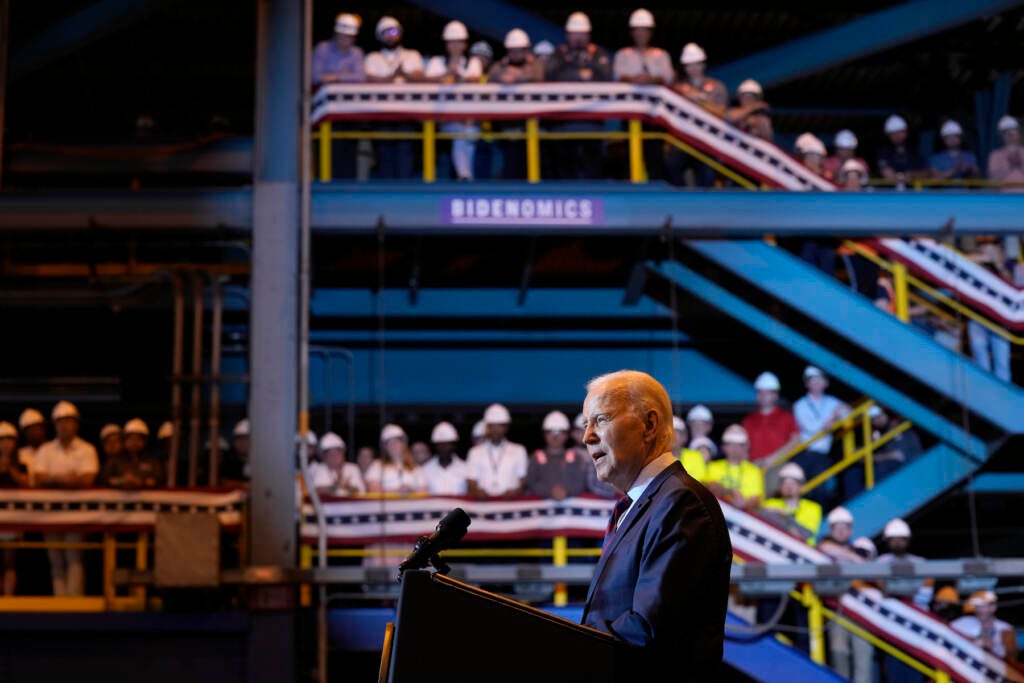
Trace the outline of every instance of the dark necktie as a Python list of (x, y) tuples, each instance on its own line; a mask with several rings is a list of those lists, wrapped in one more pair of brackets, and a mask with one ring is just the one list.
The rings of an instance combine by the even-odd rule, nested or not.
[(623, 496), (616, 501), (606, 531), (603, 547), (606, 547), (608, 543), (614, 534), (617, 526), (618, 521), (623, 513), (628, 509), (632, 502), (630, 496)]

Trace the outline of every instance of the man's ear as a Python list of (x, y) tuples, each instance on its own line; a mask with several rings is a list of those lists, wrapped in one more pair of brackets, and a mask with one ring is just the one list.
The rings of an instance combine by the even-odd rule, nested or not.
[(653, 441), (658, 438), (660, 427), (660, 417), (656, 410), (648, 410), (644, 417), (643, 423), (644, 425), (644, 441)]

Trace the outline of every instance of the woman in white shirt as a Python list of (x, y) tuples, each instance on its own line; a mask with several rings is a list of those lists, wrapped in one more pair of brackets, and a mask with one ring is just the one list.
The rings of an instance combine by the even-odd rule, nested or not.
[(382, 457), (374, 462), (368, 467), (364, 476), (367, 493), (399, 493), (403, 494), (426, 493), (428, 488), (426, 479), (420, 466), (416, 464), (408, 447), (408, 437), (400, 426), (393, 424), (386, 424), (381, 433), (381, 443)]

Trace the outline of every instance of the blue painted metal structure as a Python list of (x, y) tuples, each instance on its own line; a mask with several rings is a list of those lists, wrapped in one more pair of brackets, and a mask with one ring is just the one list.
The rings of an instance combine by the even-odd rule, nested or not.
[[(496, 183), (466, 184), (373, 183), (315, 185), (312, 198), (312, 228), (315, 233), (371, 234), (382, 226), (386, 231), (425, 234), (560, 234), (619, 234), (658, 235), (667, 227), (680, 234), (696, 236), (823, 235), (871, 236), (893, 234), (935, 234), (950, 224), (961, 234), (1007, 234), (1024, 232), (1024, 194), (949, 191), (941, 192), (806, 193), (733, 190), (684, 191), (654, 183), (641, 187), (612, 183)], [(115, 229), (224, 230), (249, 232), (252, 218), (251, 189), (236, 189), (134, 192), (10, 193), (0, 194), (0, 230), (80, 230)], [(604, 217), (588, 226), (563, 226), (554, 221), (547, 226), (442, 225), (443, 202), (451, 198), (532, 198), (537, 197), (600, 198)]]
[(754, 78), (766, 87), (774, 86), (910, 42), (941, 31), (1019, 6), (1021, 0), (976, 0), (969, 2), (952, 3), (941, 0), (912, 0), (904, 3), (745, 57), (715, 68), (712, 72), (732, 89), (745, 78)]
[(940, 440), (968, 454), (981, 463), (988, 455), (988, 447), (981, 439), (964, 431), (960, 425), (952, 423), (934, 412), (928, 407), (908, 397), (900, 390), (854, 365), (844, 358), (789, 327), (694, 271), (676, 262), (666, 262), (652, 269), (756, 332), (808, 362), (826, 369), (833, 376), (866, 395), (888, 406)]
[(905, 517), (910, 512), (921, 508), (977, 471), (980, 463), (966, 456), (960, 451), (945, 444), (938, 444), (917, 459), (903, 466), (880, 482), (871, 491), (867, 491), (844, 503), (854, 516), (855, 522), (854, 532), (858, 535), (876, 536), (882, 532), (886, 523), (896, 517)]
[(1023, 433), (1024, 429), (1020, 416), (1024, 401), (1024, 390), (1000, 380), (969, 359), (936, 343), (924, 333), (881, 310), (867, 299), (854, 293), (835, 279), (789, 253), (759, 240), (697, 240), (689, 242), (690, 247), (823, 326), (837, 333), (941, 394), (964, 406), (977, 416), (993, 423), (1007, 433)]

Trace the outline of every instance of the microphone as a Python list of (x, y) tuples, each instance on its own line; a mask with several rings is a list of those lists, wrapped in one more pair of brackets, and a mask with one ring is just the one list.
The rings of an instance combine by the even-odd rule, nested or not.
[(432, 563), (442, 573), (447, 574), (450, 568), (437, 556), (440, 551), (449, 548), (459, 541), (464, 536), (471, 521), (469, 516), (462, 508), (454, 508), (445, 515), (436, 525), (434, 533), (429, 536), (421, 536), (417, 541), (412, 552), (399, 566), (399, 581), (404, 571), (411, 569), (421, 569)]

